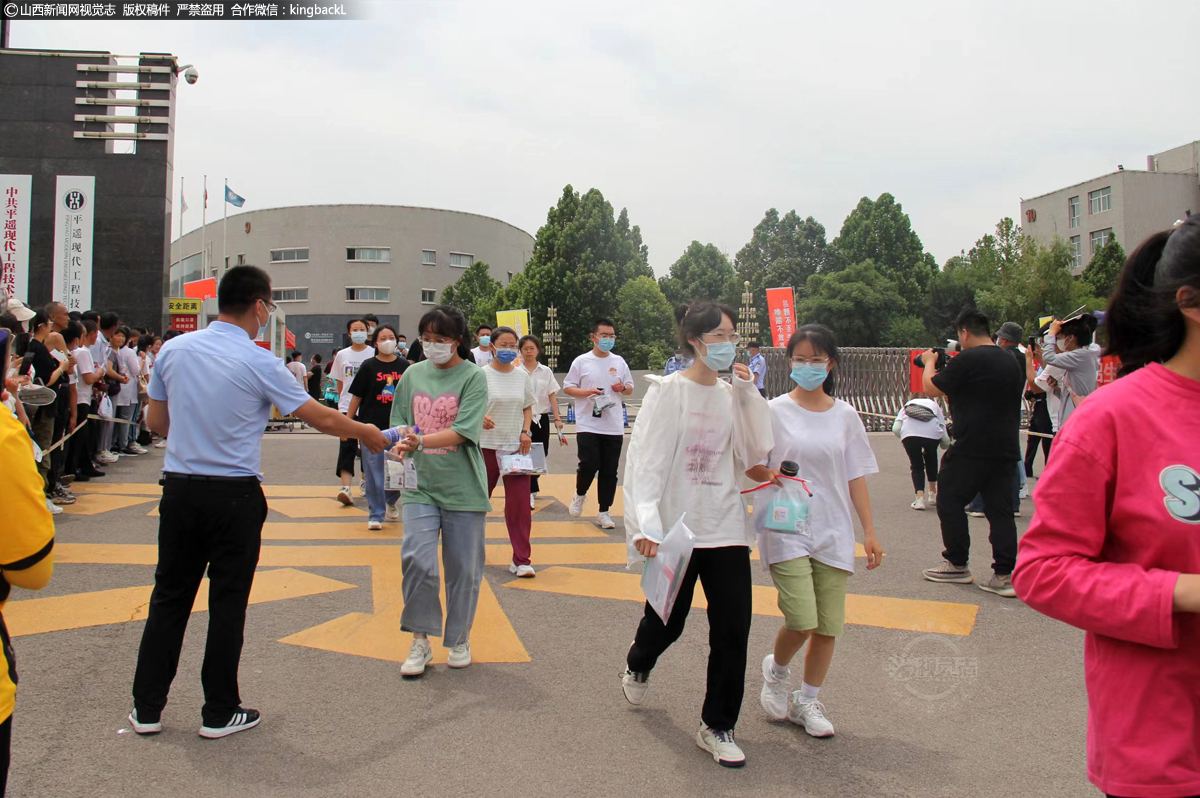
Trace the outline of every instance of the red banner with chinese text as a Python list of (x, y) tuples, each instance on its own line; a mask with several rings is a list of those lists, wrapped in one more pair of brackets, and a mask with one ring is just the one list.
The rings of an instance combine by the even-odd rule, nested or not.
[(794, 302), (794, 293), (791, 287), (771, 288), (766, 290), (770, 328), (773, 345), (777, 347), (785, 347), (789, 339), (796, 329), (796, 324)]
[(1115, 381), (1121, 366), (1120, 360), (1114, 355), (1102, 356), (1099, 366), (1097, 382), (1097, 387), (1101, 387)]

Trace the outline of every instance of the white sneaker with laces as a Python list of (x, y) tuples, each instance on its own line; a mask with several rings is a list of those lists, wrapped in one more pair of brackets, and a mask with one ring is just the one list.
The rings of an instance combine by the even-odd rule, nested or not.
[(634, 706), (639, 706), (644, 702), (648, 687), (648, 673), (634, 673), (627, 668), (622, 675), (621, 679), (622, 689), (627, 701)]
[(135, 443), (131, 443), (129, 446), (130, 450), (134, 452), (139, 455), (143, 455), (147, 453), (147, 450), (141, 446)]
[(456, 669), (460, 669), (468, 667), (472, 661), (469, 641), (452, 648), (448, 656), (447, 663), (449, 668)]
[(834, 736), (834, 727), (825, 715), (823, 706), (817, 699), (803, 699), (800, 691), (795, 691), (789, 704), (788, 720), (797, 725), (803, 726), (810, 736), (821, 738)]
[(706, 725), (702, 725), (696, 736), (698, 746), (712, 754), (715, 761), (724, 767), (733, 768), (739, 768), (745, 765), (746, 761), (745, 755), (735, 741), (733, 730), (721, 731), (714, 730)]
[(536, 503), (537, 493), (530, 493), (530, 500), (531, 510), (536, 509)]
[(365, 478), (360, 480), (358, 487), (359, 495), (361, 497), (365, 497), (366, 493)]
[(927, 507), (932, 508), (937, 507), (937, 496), (935, 492), (930, 491), (926, 493), (926, 503)]
[(382, 522), (377, 520), (370, 520), (367, 527), (369, 531), (382, 531)]
[(917, 496), (910, 506), (914, 510), (922, 511), (926, 510), (927, 506), (924, 496)]
[(398, 506), (395, 504), (388, 504), (385, 511), (387, 520), (394, 521), (399, 519), (400, 513)]
[(1029, 492), (1027, 486), (1022, 486), (1019, 492), (1019, 499), (1029, 499)]
[(787, 718), (789, 693), (787, 677), (777, 677), (774, 672), (774, 659), (773, 654), (767, 654), (762, 663), (762, 670), (764, 682), (760, 695), (760, 702), (764, 709), (770, 717), (776, 720), (783, 720)]
[(410, 652), (408, 657), (401, 667), (401, 675), (406, 676), (417, 676), (423, 674), (427, 666), (432, 659), (432, 653), (431, 646), (427, 638), (415, 638), (410, 648)]
[(569, 514), (574, 517), (578, 517), (581, 516), (585, 499), (585, 496), (574, 495), (571, 503), (568, 508)]
[(161, 449), (166, 448), (167, 444), (167, 439), (163, 439), (158, 441), (153, 444), (154, 448)]
[(600, 512), (597, 517), (598, 526), (603, 529), (614, 529), (615, 525), (608, 512)]
[(535, 570), (531, 564), (519, 565), (510, 562), (509, 571), (520, 578), (530, 578), (536, 575)]
[(350, 506), (353, 505), (353, 500), (349, 486), (344, 486), (339, 491), (336, 497), (339, 502), (346, 506)]
[(53, 503), (50, 498), (47, 497), (45, 500), (47, 509), (52, 515), (57, 515), (63, 513), (63, 508)]

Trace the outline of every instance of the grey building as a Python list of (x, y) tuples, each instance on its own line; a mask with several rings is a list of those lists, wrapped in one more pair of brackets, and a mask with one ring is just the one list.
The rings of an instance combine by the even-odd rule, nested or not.
[(1146, 170), (1132, 170), (1119, 166), (1117, 171), (1050, 193), (1021, 201), (1021, 220), (1024, 232), (1045, 245), (1058, 237), (1064, 239), (1072, 250), (1074, 274), (1082, 272), (1094, 253), (1114, 235), (1128, 253), (1149, 236), (1170, 227), (1178, 220), (1200, 210), (1200, 140), (1148, 157)]
[(417, 207), (376, 205), (310, 205), (247, 211), (209, 222), (203, 237), (207, 258), (202, 257), (202, 234), (199, 228), (171, 243), (170, 296), (184, 296), (184, 283), (221, 275), (225, 268), (244, 263), (263, 267), (271, 275), (276, 303), (286, 312), (288, 329), (296, 336), (297, 348), (307, 355), (314, 352), (327, 356), (332, 349), (344, 346), (346, 322), (371, 312), (413, 340), (420, 315), (441, 300), (442, 290), (475, 261), (487, 262), (492, 277), (506, 285), (523, 268), (532, 253), (534, 237), (507, 222), (470, 213)]

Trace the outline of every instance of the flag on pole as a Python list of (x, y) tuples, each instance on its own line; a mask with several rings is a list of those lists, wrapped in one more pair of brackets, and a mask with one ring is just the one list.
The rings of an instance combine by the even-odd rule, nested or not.
[(184, 196), (181, 190), (182, 213), (186, 213), (188, 209), (188, 205), (187, 205), (185, 196)]
[(204, 198), (203, 196), (204, 204), (203, 202), (205, 209), (207, 206), (207, 190), (205, 186), (204, 191)]
[(226, 186), (225, 189), (225, 202), (232, 204), (236, 207), (242, 207), (245, 201), (243, 197), (239, 196)]

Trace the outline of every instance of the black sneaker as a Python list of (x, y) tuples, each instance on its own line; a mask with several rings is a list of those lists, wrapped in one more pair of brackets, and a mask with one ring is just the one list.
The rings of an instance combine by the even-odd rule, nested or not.
[(160, 717), (155, 717), (153, 721), (140, 721), (136, 709), (129, 714), (128, 718), (135, 732), (140, 735), (147, 735), (156, 734), (162, 731), (162, 726)]
[(260, 722), (261, 716), (258, 710), (239, 708), (233, 714), (227, 723), (217, 726), (202, 725), (199, 732), (200, 736), (209, 739), (216, 739), (231, 735), (257, 726)]

